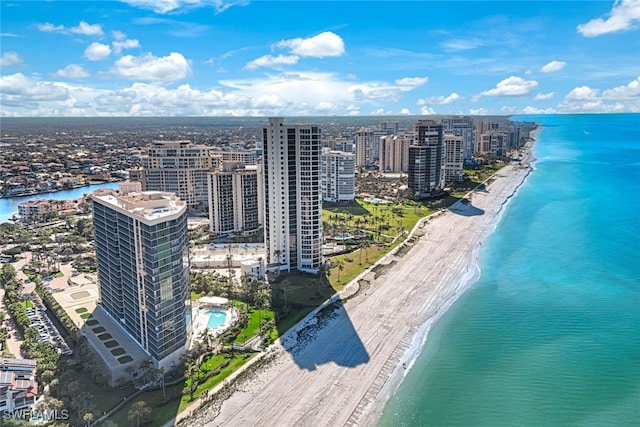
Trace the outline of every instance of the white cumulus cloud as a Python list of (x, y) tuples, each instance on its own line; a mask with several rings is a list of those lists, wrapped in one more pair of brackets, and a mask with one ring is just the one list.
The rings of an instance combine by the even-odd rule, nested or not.
[(110, 56), (111, 52), (111, 46), (97, 42), (94, 42), (85, 49), (84, 56), (88, 59), (92, 61), (96, 61), (105, 59)]
[(566, 66), (566, 62), (554, 60), (550, 62), (541, 67), (541, 72), (546, 73), (556, 72), (561, 70)]
[(395, 81), (396, 84), (402, 86), (407, 86), (413, 89), (414, 88), (421, 86), (427, 83), (428, 81), (428, 77), (408, 77), (400, 79), (399, 79)]
[(531, 80), (526, 80), (520, 77), (510, 76), (497, 84), (495, 88), (484, 91), (479, 94), (479, 96), (522, 96), (531, 93), (538, 85), (537, 81)]
[(101, 24), (90, 24), (85, 21), (80, 21), (78, 25), (74, 27), (66, 27), (63, 25), (55, 25), (47, 22), (43, 24), (37, 24), (38, 29), (43, 32), (54, 32), (66, 34), (77, 34), (91, 36), (103, 36), (104, 34)]
[(2, 54), (0, 58), (0, 67), (6, 67), (23, 64), (23, 60), (17, 52), (10, 51)]
[(542, 93), (538, 93), (534, 98), (534, 100), (547, 100), (553, 98), (553, 97), (555, 94), (555, 92), (551, 92), (549, 93), (544, 94)]
[(616, 0), (610, 12), (603, 17), (596, 18), (591, 20), (585, 24), (581, 24), (577, 26), (577, 31), (586, 37), (595, 37), (606, 34), (621, 31), (635, 29), (640, 21), (640, 0)]
[(126, 55), (116, 61), (110, 71), (113, 74), (124, 79), (146, 81), (158, 81), (169, 82), (183, 79), (191, 75), (191, 65), (181, 53), (172, 52), (168, 56), (162, 57), (156, 57), (149, 53), (139, 56)]
[(452, 103), (461, 98), (460, 94), (453, 92), (446, 97), (443, 96), (431, 97), (423, 99), (418, 99), (417, 105), (435, 105), (433, 104), (442, 105), (447, 105)]
[(76, 64), (70, 64), (64, 68), (59, 70), (52, 75), (55, 77), (59, 77), (69, 79), (80, 79), (85, 78), (90, 76), (89, 72), (81, 66)]
[(626, 85), (606, 89), (602, 90), (584, 85), (575, 88), (569, 92), (558, 106), (558, 112), (640, 112), (640, 76)]
[(76, 34), (99, 36), (105, 35), (100, 24), (95, 24), (91, 25), (84, 21), (81, 21), (77, 27), (73, 27), (69, 29), (70, 32)]
[(262, 67), (276, 67), (282, 65), (293, 65), (297, 63), (300, 58), (296, 55), (280, 55), (276, 56), (268, 55), (263, 56), (253, 60), (246, 64), (245, 68), (249, 70), (253, 70)]
[(420, 112), (421, 115), (433, 115), (437, 114), (435, 110), (432, 108), (428, 106), (422, 106)]
[(343, 39), (338, 35), (332, 32), (328, 31), (308, 38), (296, 38), (287, 40), (283, 40), (275, 44), (274, 47), (279, 48), (288, 48), (294, 54), (303, 57), (315, 57), (317, 58), (342, 56), (345, 52), (345, 45)]
[(624, 100), (636, 98), (637, 100), (640, 96), (640, 77), (639, 77), (626, 85), (604, 90), (602, 94), (602, 98), (609, 100)]
[(541, 109), (536, 107), (530, 106), (528, 106), (523, 109), (522, 108), (522, 113), (527, 114), (553, 114), (557, 111), (553, 108)]
[(570, 100), (586, 100), (595, 98), (599, 93), (599, 89), (594, 89), (590, 87), (585, 85), (585, 86), (576, 87), (565, 96), (565, 99)]
[(121, 40), (117, 40), (112, 42), (113, 50), (116, 54), (120, 54), (121, 53), (123, 49), (130, 49), (135, 48), (140, 46), (139, 40), (135, 39), (126, 39), (122, 41)]
[(17, 73), (10, 75), (0, 77), (0, 91), (3, 95), (1, 100), (2, 106), (9, 106), (18, 104), (27, 108), (32, 105), (37, 105), (35, 101), (63, 101), (68, 99), (69, 94), (67, 89), (55, 83), (49, 82), (43, 82), (28, 78), (21, 73)]

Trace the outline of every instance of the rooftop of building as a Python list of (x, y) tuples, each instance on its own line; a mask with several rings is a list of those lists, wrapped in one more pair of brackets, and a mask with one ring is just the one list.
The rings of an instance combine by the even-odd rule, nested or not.
[(0, 370), (21, 369), (34, 369), (36, 366), (36, 360), (25, 359), (1, 358), (0, 359)]
[(122, 183), (118, 192), (111, 190), (97, 191), (92, 194), (92, 198), (121, 209), (148, 221), (162, 219), (186, 210), (186, 203), (178, 198), (174, 193), (158, 191), (139, 191), (139, 186), (131, 185), (134, 183)]

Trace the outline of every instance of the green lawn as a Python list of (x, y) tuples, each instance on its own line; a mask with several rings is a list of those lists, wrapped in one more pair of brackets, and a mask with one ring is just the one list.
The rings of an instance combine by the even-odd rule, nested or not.
[(156, 390), (143, 393), (124, 406), (117, 412), (107, 419), (119, 426), (135, 426), (135, 421), (129, 420), (128, 415), (132, 405), (138, 401), (144, 401), (148, 407), (152, 409), (151, 416), (151, 422), (146, 426), (161, 426), (178, 414), (178, 407), (180, 400), (177, 396), (181, 391), (183, 386), (182, 384), (178, 384), (165, 389), (167, 396), (175, 396), (177, 397), (168, 403), (163, 405), (163, 394), (162, 390)]
[(80, 314), (88, 312), (87, 308), (81, 307), (75, 309), (76, 313)]
[(82, 319), (87, 319), (93, 316), (92, 315), (91, 313), (84, 313), (80, 314), (80, 316)]
[(29, 300), (26, 300), (22, 302), (23, 307), (26, 308), (31, 308), (33, 307), (33, 303)]
[(55, 278), (59, 278), (64, 277), (64, 274), (63, 273), (59, 271), (59, 272), (56, 273), (52, 276)]
[[(245, 354), (243, 355), (237, 355), (230, 359), (229, 365), (222, 369), (219, 375), (210, 377), (203, 383), (199, 385), (194, 394), (194, 400), (198, 398), (202, 393), (203, 391), (211, 389), (221, 382), (243, 365), (255, 355), (253, 354)], [(200, 366), (206, 366), (210, 371), (221, 365), (225, 359), (225, 355), (214, 355)], [(179, 408), (180, 411), (184, 409), (191, 402), (189, 394), (182, 397)], [(190, 385), (190, 380), (186, 380), (186, 384)]]
[(86, 325), (90, 326), (94, 326), (99, 324), (99, 321), (96, 319), (90, 319), (86, 321)]
[(270, 320), (274, 318), (274, 313), (269, 310), (263, 310), (251, 309), (249, 313), (249, 321), (246, 328), (242, 329), (241, 331), (234, 341), (234, 343), (244, 343), (259, 332), (260, 328), (260, 321)]

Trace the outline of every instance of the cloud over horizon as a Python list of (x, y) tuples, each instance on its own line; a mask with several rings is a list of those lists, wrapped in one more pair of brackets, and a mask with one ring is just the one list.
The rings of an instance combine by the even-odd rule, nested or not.
[(605, 15), (605, 18), (595, 18), (586, 23), (577, 26), (577, 31), (585, 37), (595, 37), (616, 32), (637, 29), (640, 21), (640, 0), (616, 0), (610, 12)]

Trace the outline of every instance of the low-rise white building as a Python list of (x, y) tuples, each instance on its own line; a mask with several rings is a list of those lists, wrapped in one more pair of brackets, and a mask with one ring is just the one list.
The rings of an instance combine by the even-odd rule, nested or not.
[(38, 385), (35, 379), (36, 361), (28, 359), (16, 359), (0, 358), (0, 416), (15, 411), (30, 409), (35, 403), (38, 389)]

